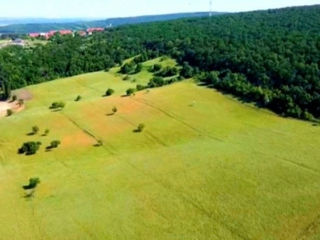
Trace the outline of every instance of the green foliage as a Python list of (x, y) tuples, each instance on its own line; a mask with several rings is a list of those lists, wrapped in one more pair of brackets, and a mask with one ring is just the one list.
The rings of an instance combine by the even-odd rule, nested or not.
[(97, 144), (96, 142), (95, 147), (99, 147), (103, 146), (103, 141), (101, 140), (97, 140)]
[(129, 80), (131, 78), (127, 75), (122, 79), (125, 81)]
[(128, 96), (130, 96), (134, 94), (136, 90), (137, 89), (132, 88), (128, 88), (130, 89), (127, 89), (126, 94)]
[[(126, 63), (121, 67), (120, 72), (120, 73), (125, 74), (136, 74), (140, 72), (141, 72), (142, 68), (142, 64), (140, 62), (138, 63), (133, 60), (134, 61), (132, 61), (128, 63)], [(123, 80), (127, 80), (127, 78), (128, 77), (125, 77), (126, 79)]]
[(135, 132), (139, 132), (137, 133), (143, 132), (143, 131), (145, 128), (145, 124), (141, 123), (136, 127), (138, 128), (133, 131)]
[(20, 149), (18, 151), (19, 154), (33, 155), (34, 154), (38, 151), (41, 145), (41, 142), (35, 142), (32, 141), (24, 143)]
[(164, 68), (160, 71), (155, 74), (156, 76), (163, 77), (170, 77), (178, 74), (178, 69), (175, 67), (166, 67)]
[(184, 62), (180, 73), (181, 75), (182, 76), (186, 78), (191, 78), (193, 76), (194, 72), (193, 68), (186, 62)]
[(112, 109), (113, 114), (117, 113), (118, 111), (117, 107), (114, 106)]
[(51, 132), (50, 131), (49, 129), (45, 129), (43, 136), (49, 136), (47, 135)]
[(47, 148), (47, 149), (51, 149), (58, 148), (58, 146), (62, 143), (58, 140), (53, 140), (55, 141), (52, 141), (48, 147)]
[[(136, 56), (133, 60), (121, 66), (120, 72), (127, 75), (138, 73), (141, 69), (141, 62), (160, 55), (168, 55), (174, 58), (182, 65), (181, 74), (184, 78), (189, 78), (203, 72), (209, 73), (213, 70), (218, 71), (221, 82), (213, 83), (214, 87), (269, 108), (282, 115), (304, 118), (309, 115), (320, 118), (320, 68), (319, 53), (320, 29), (319, 25), (320, 13), (320, 6), (279, 9), (247, 13), (227, 14), (219, 17), (209, 18), (184, 19), (167, 22), (133, 25), (116, 28), (100, 34), (95, 34), (87, 38), (64, 36), (54, 37), (48, 44), (30, 49), (16, 48), (5, 48), (0, 50), (0, 80), (4, 97), (8, 98), (12, 89), (61, 77), (107, 69), (121, 63), (129, 57)], [(154, 72), (159, 76), (165, 77), (178, 75), (176, 69), (167, 68)], [(236, 79), (237, 83), (231, 82), (232, 77)]]
[(157, 72), (161, 70), (162, 68), (161, 64), (155, 64), (151, 67), (150, 67), (149, 71), (152, 72)]
[(148, 86), (148, 87), (152, 88), (156, 87), (160, 87), (164, 85), (165, 85), (165, 81), (164, 78), (160, 77), (154, 77), (149, 81)]
[(11, 109), (7, 109), (7, 116), (9, 116), (13, 115), (13, 110)]
[(32, 135), (33, 135), (37, 134), (39, 131), (40, 130), (38, 126), (33, 126), (32, 129), (32, 133), (31, 131)]
[(25, 190), (30, 190), (35, 189), (38, 185), (39, 183), (40, 185), (40, 178), (36, 177), (34, 178), (30, 178), (29, 181), (28, 185), (24, 185), (23, 188)]
[(50, 107), (50, 109), (55, 110), (61, 110), (65, 107), (65, 103), (61, 101), (59, 102), (53, 102)]
[(78, 95), (75, 100), (77, 102), (81, 100), (83, 98), (79, 95)]
[(109, 96), (113, 95), (115, 91), (114, 90), (109, 88), (109, 90), (108, 88), (105, 94), (105, 96)]

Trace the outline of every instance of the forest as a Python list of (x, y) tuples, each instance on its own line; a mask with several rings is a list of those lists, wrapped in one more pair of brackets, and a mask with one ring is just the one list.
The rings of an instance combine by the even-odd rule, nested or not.
[[(210, 17), (181, 19), (163, 22), (145, 23), (111, 28), (104, 32), (87, 37), (57, 35), (51, 39), (49, 43), (31, 48), (12, 46), (0, 50), (0, 81), (4, 90), (21, 88), (25, 86), (55, 79), (61, 77), (72, 76), (82, 73), (105, 70), (116, 65), (121, 65), (125, 59), (141, 54), (147, 59), (164, 55), (168, 55), (174, 58), (183, 66), (179, 74), (185, 78), (194, 77), (206, 85), (234, 95), (245, 101), (253, 102), (262, 107), (266, 107), (281, 115), (309, 120), (320, 118), (320, 5), (306, 7), (300, 7), (232, 14), (228, 14)], [(129, 66), (124, 66), (123, 71)]]

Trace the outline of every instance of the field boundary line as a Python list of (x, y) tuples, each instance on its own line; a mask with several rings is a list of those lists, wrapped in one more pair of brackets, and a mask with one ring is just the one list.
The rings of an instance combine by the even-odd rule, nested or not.
[(225, 141), (217, 137), (214, 137), (206, 133), (205, 133), (197, 128), (186, 122), (174, 114), (164, 110), (150, 103), (143, 100), (140, 100), (132, 98), (132, 100), (148, 106), (161, 112), (165, 115), (178, 122), (197, 133), (201, 136), (205, 136), (213, 140), (221, 142), (223, 142)]

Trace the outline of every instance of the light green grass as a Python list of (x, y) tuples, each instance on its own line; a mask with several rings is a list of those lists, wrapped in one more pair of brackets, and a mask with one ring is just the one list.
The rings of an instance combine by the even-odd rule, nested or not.
[[(27, 103), (26, 110), (11, 117), (0, 119), (0, 197), (0, 239), (8, 240), (33, 239), (59, 240), (112, 239), (218, 239), (308, 239), (320, 239), (320, 147), (320, 129), (307, 122), (281, 118), (267, 111), (240, 103), (211, 89), (198, 86), (190, 80), (164, 87), (140, 92), (132, 97), (121, 97), (126, 89), (137, 84), (122, 80), (123, 75), (117, 74), (117, 69), (112, 69), (109, 73), (99, 72), (27, 87), (34, 99)], [(39, 153), (33, 156), (21, 156), (15, 153), (22, 143), (29, 140), (41, 140), (43, 145)], [(33, 199), (25, 199), (21, 186), (31, 177), (37, 177), (42, 180)], [(49, 137), (27, 136), (33, 125), (38, 125), (42, 131), (47, 127), (51, 130)], [(68, 105), (62, 112), (51, 112), (47, 107), (55, 100), (64, 100)], [(45, 152), (43, 148), (56, 138), (62, 141), (61, 147), (51, 152)], [(150, 75), (145, 70), (137, 77), (137, 82), (146, 83)], [(115, 88), (115, 95), (107, 98), (101, 97), (108, 87)], [(145, 123), (146, 129), (141, 133), (132, 132), (139, 123)], [(94, 147), (97, 138), (103, 140), (104, 147)], [(114, 105), (120, 111), (112, 116), (108, 116)], [(78, 94), (84, 97), (79, 103), (73, 101)], [(155, 62), (147, 62), (144, 69)]]

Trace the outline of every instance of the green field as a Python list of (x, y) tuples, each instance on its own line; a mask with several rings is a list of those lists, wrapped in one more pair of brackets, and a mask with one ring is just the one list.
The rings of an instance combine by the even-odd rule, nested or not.
[[(131, 97), (122, 96), (128, 88), (139, 84), (146, 84), (152, 75), (145, 70), (160, 59), (145, 62), (143, 71), (125, 82), (116, 68), (107, 73), (101, 72), (87, 74), (28, 87), (33, 96), (25, 110), (10, 117), (0, 119), (0, 240), (46, 240), (169, 239), (205, 240), (218, 239), (262, 240), (297, 239), (315, 240), (320, 238), (320, 128), (308, 122), (282, 118), (272, 113), (239, 102), (212, 89), (199, 86), (192, 80), (188, 80), (160, 88), (142, 91)], [(17, 150), (25, 141), (42, 141), (40, 152), (32, 156), (17, 155)], [(29, 177), (39, 177), (41, 182), (33, 198), (26, 198), (22, 185), (27, 184)], [(52, 112), (48, 108), (51, 103), (60, 100), (66, 101), (66, 108), (59, 112)], [(61, 147), (47, 153), (44, 148), (53, 140), (61, 140)], [(34, 136), (27, 136), (34, 124), (40, 126), (40, 133)], [(108, 87), (115, 89), (115, 96), (102, 97)], [(139, 123), (144, 123), (146, 127), (142, 133), (133, 133)], [(175, 65), (174, 61), (167, 59), (160, 64)], [(45, 128), (51, 129), (47, 137), (41, 135)], [(98, 140), (104, 141), (103, 147), (94, 147)], [(113, 106), (118, 108), (116, 115), (110, 115)], [(76, 96), (81, 95), (83, 100), (75, 102)]]

